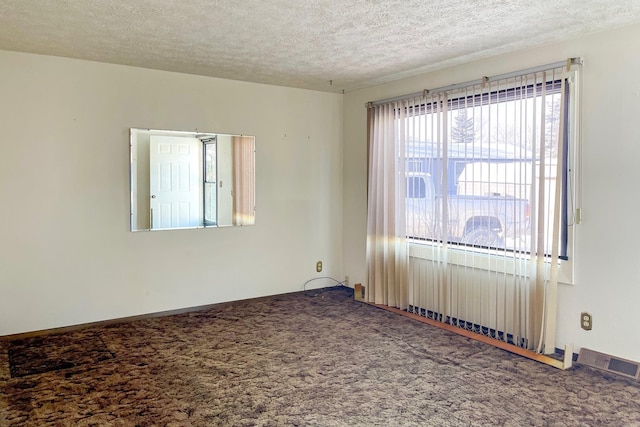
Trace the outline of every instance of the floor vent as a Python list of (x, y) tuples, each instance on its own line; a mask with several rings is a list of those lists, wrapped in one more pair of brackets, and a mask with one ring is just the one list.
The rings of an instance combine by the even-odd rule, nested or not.
[(582, 348), (579, 354), (577, 362), (582, 364), (618, 374), (630, 378), (638, 380), (640, 377), (640, 365), (636, 362), (631, 361), (609, 355), (585, 348)]

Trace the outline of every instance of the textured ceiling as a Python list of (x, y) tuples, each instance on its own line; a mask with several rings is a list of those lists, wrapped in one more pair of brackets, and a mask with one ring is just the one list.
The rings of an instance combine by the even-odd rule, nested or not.
[(0, 49), (29, 52), (225, 78), (327, 91), (353, 90), (439, 68), (522, 48), (531, 47), (640, 21), (640, 0), (260, 0), (0, 0)]

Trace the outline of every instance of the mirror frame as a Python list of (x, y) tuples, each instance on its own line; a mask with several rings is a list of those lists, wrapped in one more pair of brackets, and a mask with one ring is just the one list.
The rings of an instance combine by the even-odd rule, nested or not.
[[(130, 232), (255, 225), (255, 137), (250, 135), (209, 132), (164, 130), (141, 128), (130, 128)], [(154, 227), (154, 223), (162, 225)]]

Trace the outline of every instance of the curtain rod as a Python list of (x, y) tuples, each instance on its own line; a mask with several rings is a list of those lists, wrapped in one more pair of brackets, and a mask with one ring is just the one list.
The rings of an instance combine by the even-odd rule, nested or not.
[(404, 100), (445, 91), (454, 90), (493, 81), (526, 75), (564, 66), (568, 68), (573, 64), (577, 64), (581, 65), (583, 62), (581, 57), (573, 57), (566, 60), (544, 65), (498, 75), (491, 77), (485, 77), (467, 82), (440, 87), (433, 89), (426, 89), (422, 91), (413, 93), (365, 103), (365, 107), (369, 108), (375, 106), (392, 102)]

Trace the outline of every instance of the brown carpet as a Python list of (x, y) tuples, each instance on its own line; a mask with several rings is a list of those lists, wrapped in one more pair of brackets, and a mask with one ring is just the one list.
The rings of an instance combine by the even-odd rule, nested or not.
[(298, 293), (227, 304), (199, 312), (85, 329), (80, 331), (13, 342), (0, 342), (0, 426), (154, 426), (527, 426), (640, 426), (640, 385), (635, 381), (579, 366), (565, 372), (352, 300), (349, 289), (338, 288), (322, 292)]
[(24, 340), (11, 341), (8, 346), (8, 353), (11, 378), (22, 377), (62, 369), (74, 368), (83, 365), (89, 365), (104, 360), (111, 359), (115, 356), (109, 351), (105, 344), (97, 333), (85, 333), (80, 341), (72, 335), (59, 335), (38, 337)]

